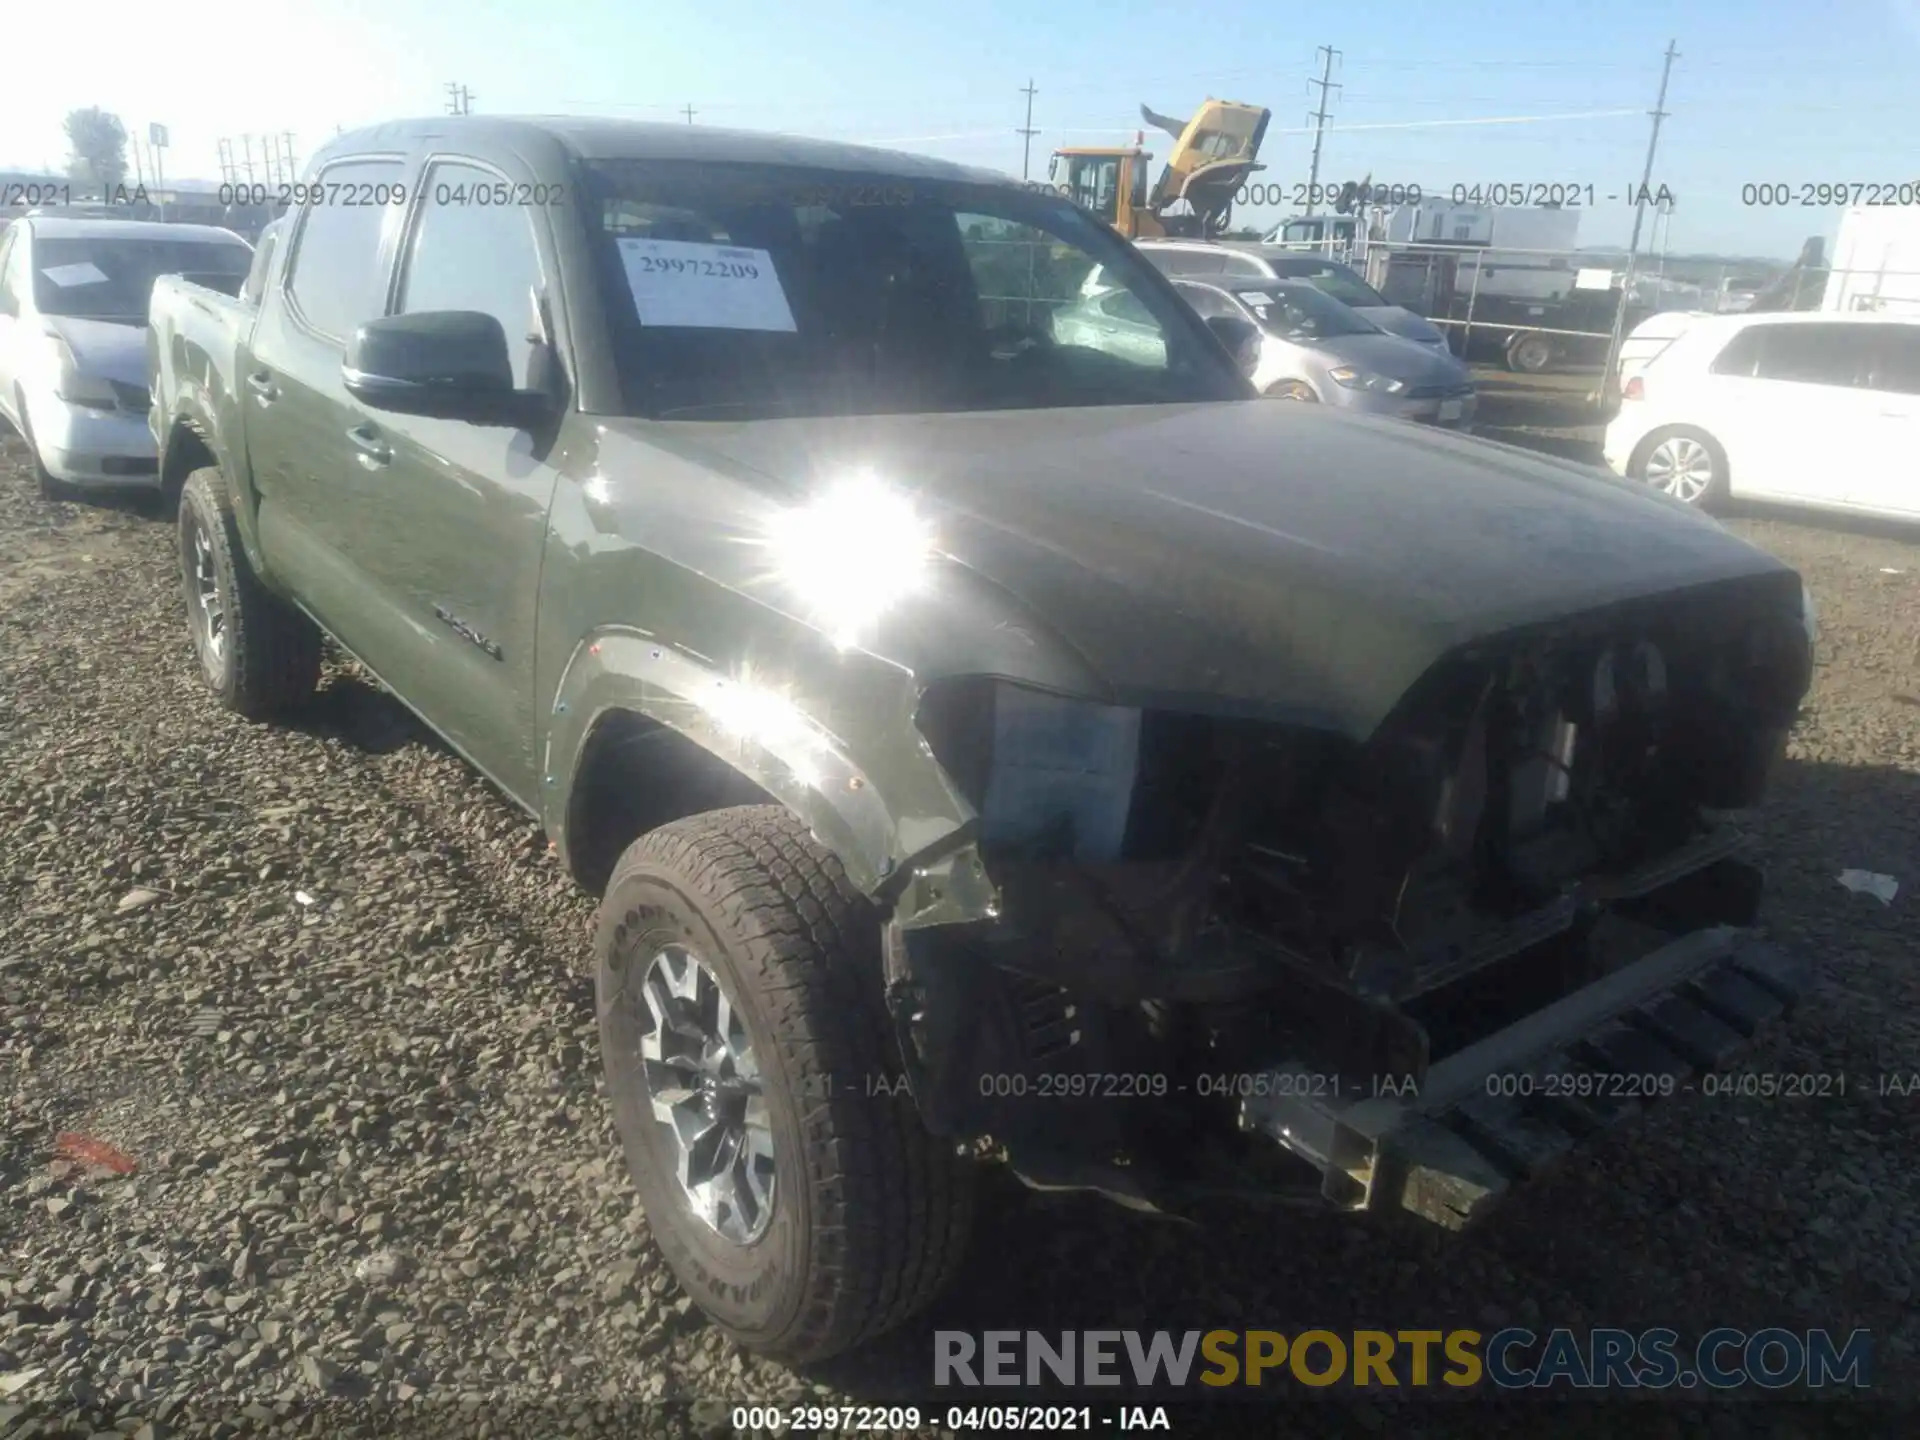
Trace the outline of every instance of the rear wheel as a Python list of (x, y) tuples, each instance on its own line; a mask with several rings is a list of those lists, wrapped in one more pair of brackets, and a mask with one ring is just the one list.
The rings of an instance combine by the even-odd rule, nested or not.
[(1702, 509), (1711, 509), (1724, 500), (1728, 492), (1728, 467), (1723, 449), (1703, 431), (1684, 427), (1674, 427), (1653, 432), (1636, 451), (1628, 473), (1674, 498)]
[(973, 1213), (972, 1169), (924, 1128), (905, 1085), (882, 991), (878, 917), (804, 825), (776, 806), (749, 806), (712, 811), (663, 826), (634, 841), (614, 870), (596, 924), (597, 990), (603, 1058), (616, 1125), (656, 1243), (692, 1301), (738, 1344), (792, 1365), (822, 1360), (900, 1325), (944, 1289), (961, 1259)]
[(1290, 400), (1313, 403), (1317, 403), (1318, 397), (1309, 385), (1299, 380), (1282, 380), (1270, 385), (1264, 393), (1269, 398)]
[(322, 644), (319, 628), (305, 615), (265, 588), (250, 567), (239, 535), (226, 483), (217, 468), (202, 468), (188, 478), (179, 500), (178, 531), (182, 585), (189, 624), (205, 683), (224, 707), (253, 719), (295, 708), (312, 695), (318, 683)]
[(1555, 353), (1553, 341), (1550, 337), (1537, 334), (1525, 334), (1512, 341), (1507, 348), (1506, 357), (1509, 368), (1514, 371), (1527, 374), (1537, 374), (1545, 371), (1553, 361)]

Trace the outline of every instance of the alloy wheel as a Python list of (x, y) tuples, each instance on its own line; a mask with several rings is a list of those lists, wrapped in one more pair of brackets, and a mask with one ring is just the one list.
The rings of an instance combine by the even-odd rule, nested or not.
[(1671, 436), (1661, 441), (1649, 454), (1645, 466), (1645, 479), (1650, 485), (1687, 504), (1698, 504), (1711, 487), (1714, 479), (1714, 466), (1711, 454), (1703, 444), (1687, 436)]
[(192, 529), (191, 587), (196, 635), (212, 669), (224, 663), (227, 638), (227, 613), (220, 586), (213, 543), (204, 523), (196, 519)]
[(647, 967), (640, 991), (652, 1026), (640, 1043), (642, 1073), (655, 1119), (668, 1130), (675, 1151), (676, 1175), (692, 1212), (724, 1239), (744, 1246), (760, 1238), (772, 1218), (775, 1174), (771, 1120), (749, 1031), (710, 968), (685, 946), (668, 945), (655, 954)]

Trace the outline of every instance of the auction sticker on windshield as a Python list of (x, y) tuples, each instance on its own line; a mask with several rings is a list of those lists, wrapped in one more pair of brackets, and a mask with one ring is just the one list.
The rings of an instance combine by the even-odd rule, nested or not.
[(770, 255), (766, 250), (702, 243), (621, 236), (619, 246), (627, 280), (642, 324), (648, 326), (794, 332), (796, 324)]
[(80, 262), (43, 268), (40, 272), (45, 278), (58, 287), (65, 288), (106, 282), (108, 278), (97, 266), (90, 262)]

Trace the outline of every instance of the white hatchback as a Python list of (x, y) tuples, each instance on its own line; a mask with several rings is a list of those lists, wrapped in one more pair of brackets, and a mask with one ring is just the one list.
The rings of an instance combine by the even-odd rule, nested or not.
[(1607, 465), (1618, 473), (1645, 481), (1686, 503), (1707, 507), (1729, 495), (1905, 518), (1920, 518), (1920, 317), (1814, 313), (1718, 316), (1696, 319), (1624, 384), (1619, 412), (1607, 428), (1603, 450)]

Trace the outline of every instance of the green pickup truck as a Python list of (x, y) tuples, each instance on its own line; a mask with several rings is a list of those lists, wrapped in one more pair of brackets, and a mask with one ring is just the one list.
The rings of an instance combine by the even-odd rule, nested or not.
[[(600, 897), (596, 988), (611, 1109), (656, 1241), (694, 1301), (741, 1344), (797, 1363), (836, 1353), (904, 1321), (956, 1272), (982, 1166), (1172, 1214), (1233, 1197), (1408, 1216), (1457, 1230), (1596, 1133), (1722, 1062), (1804, 993), (1807, 969), (1753, 937), (1762, 883), (1720, 813), (1757, 803), (1811, 678), (1814, 614), (1799, 576), (1704, 518), (1624, 480), (1483, 442), (1254, 396), (1230, 324), (1203, 324), (1121, 237), (1064, 199), (987, 173), (871, 150), (691, 127), (459, 117), (372, 127), (326, 147), (237, 298), (168, 278), (153, 290), (153, 415), (196, 652), (213, 696), (248, 717), (291, 711), (316, 690), (325, 634), (542, 824), (570, 873)], [(1127, 313), (1123, 335), (1051, 324), (1097, 264)]]

